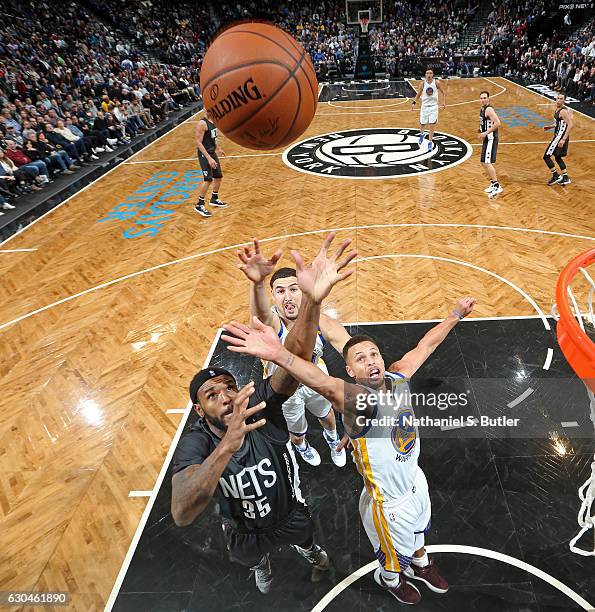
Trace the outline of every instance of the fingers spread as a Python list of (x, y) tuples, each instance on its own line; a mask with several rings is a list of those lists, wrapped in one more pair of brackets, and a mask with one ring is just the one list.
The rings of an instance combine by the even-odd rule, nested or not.
[(338, 263), (337, 268), (337, 270), (340, 270), (346, 266), (357, 257), (358, 253), (357, 251), (352, 251), (348, 253), (348, 254), (342, 261)]
[(222, 334), (221, 337), (222, 340), (233, 346), (245, 346), (245, 340), (243, 339), (238, 338), (234, 336), (229, 336), (225, 334)]
[(352, 240), (350, 239), (345, 239), (337, 249), (334, 256), (334, 259), (338, 259), (343, 253), (347, 247), (351, 244)]
[(325, 239), (319, 251), (319, 254), (326, 255), (328, 248), (334, 239), (336, 235), (336, 232), (330, 232), (326, 238)]
[(303, 259), (301, 255), (298, 251), (292, 249), (291, 254), (296, 264), (296, 271), (302, 271), (305, 267)]

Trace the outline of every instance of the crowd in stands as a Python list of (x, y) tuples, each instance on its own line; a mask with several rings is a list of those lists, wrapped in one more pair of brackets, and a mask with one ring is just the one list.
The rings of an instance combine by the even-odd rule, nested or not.
[(265, 19), (273, 22), (287, 31), (299, 41), (309, 53), (314, 64), (319, 80), (323, 80), (330, 71), (334, 71), (339, 77), (354, 71), (354, 29), (347, 26), (345, 18), (345, 3), (337, 0), (314, 0), (310, 2), (297, 0), (258, 0), (249, 2), (224, 2), (216, 4), (219, 19), (223, 22), (245, 19)]
[(180, 65), (199, 67), (208, 43), (217, 28), (208, 2), (197, 0), (88, 0), (95, 13), (105, 21), (123, 31), (139, 47), (149, 50), (165, 62)]
[(23, 1), (11, 0), (1, 5), (4, 16), (0, 28), (0, 212), (14, 207), (20, 196), (43, 188), (59, 174), (68, 174), (129, 142), (137, 135), (152, 128), (187, 103), (199, 100), (198, 74), (190, 68), (150, 62), (102, 22), (90, 15), (83, 5), (59, 0)]
[(477, 0), (448, 0), (442, 3), (404, 2), (398, 0), (393, 3), (389, 2), (385, 3), (384, 21), (380, 24), (374, 24), (370, 29), (370, 41), (377, 71), (385, 68), (388, 73), (394, 76), (405, 76), (419, 71), (418, 63), (419, 57), (448, 57), (454, 55), (455, 47), (478, 8)]
[[(1, 7), (0, 34), (0, 213), (14, 207), (20, 195), (42, 189), (58, 175), (73, 173), (155, 126), (184, 104), (200, 100), (199, 77), (201, 62), (210, 40), (221, 25), (240, 19), (266, 19), (289, 31), (309, 51), (321, 81), (332, 71), (340, 77), (353, 72), (357, 28), (346, 26), (343, 0), (225, 0), (210, 3), (191, 0), (79, 0), (4, 0)], [(460, 41), (478, 12), (478, 0), (447, 0), (441, 3), (389, 0), (384, 3), (383, 24), (370, 24), (370, 43), (377, 67), (397, 77), (423, 73), (419, 58), (436, 58), (445, 74), (471, 75), (465, 57), (478, 57), (480, 73), (495, 73), (548, 84), (581, 100), (595, 103), (595, 39), (593, 21), (568, 40), (572, 20), (568, 14), (548, 38), (540, 29), (551, 9), (546, 0), (498, 0), (472, 45), (462, 50)], [(153, 61), (155, 55), (166, 62)]]

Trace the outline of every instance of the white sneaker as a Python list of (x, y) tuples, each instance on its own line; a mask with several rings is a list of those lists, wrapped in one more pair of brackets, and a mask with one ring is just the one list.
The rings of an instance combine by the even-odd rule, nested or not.
[(114, 146), (117, 145), (118, 141), (117, 139), (111, 138), (107, 138), (107, 140), (110, 146)]
[(305, 449), (302, 450), (294, 444), (294, 447), (305, 462), (313, 466), (317, 466), (321, 464), (321, 459), (319, 453), (312, 447), (310, 445), (306, 439), (305, 444)]
[(3, 216), (4, 214), (1, 210), (0, 212), (0, 216)]
[(7, 202), (5, 202), (2, 207), (5, 210), (10, 210), (15, 209), (15, 206), (10, 204)]
[(316, 544), (312, 546), (310, 550), (307, 550), (297, 545), (292, 544), (291, 547), (313, 566), (323, 571), (329, 570), (330, 564), (327, 552), (323, 548)]
[(105, 148), (103, 147), (99, 147), (93, 150), (94, 153), (101, 153), (105, 151)]
[(491, 184), (486, 188), (485, 187), (484, 192), (489, 194), (490, 193), (491, 193), (494, 188), (494, 186), (495, 185)]
[(96, 160), (97, 160), (100, 158), (94, 154), (92, 154), (90, 155), (91, 159)]
[(494, 187), (494, 189), (490, 192), (489, 196), (492, 197), (494, 197), (499, 194), (503, 192), (504, 188), (500, 185), (496, 186), (498, 187)]
[(256, 566), (249, 569), (254, 573), (256, 585), (259, 591), (263, 594), (267, 594), (270, 590), (273, 578), (271, 569), (269, 553), (267, 553)]
[(326, 431), (323, 430), (323, 437), (328, 445), (331, 451), (331, 458), (334, 464), (338, 466), (338, 467), (342, 467), (346, 465), (346, 453), (344, 448), (337, 452), (336, 448), (340, 443), (340, 439), (337, 434), (336, 439), (330, 439), (327, 435)]

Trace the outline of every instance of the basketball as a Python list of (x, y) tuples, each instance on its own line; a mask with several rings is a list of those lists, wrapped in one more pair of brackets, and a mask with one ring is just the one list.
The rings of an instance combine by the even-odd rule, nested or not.
[(310, 56), (294, 38), (281, 29), (267, 23), (250, 22), (236, 25), (226, 30), (215, 39), (205, 54), (200, 77), (200, 84), (207, 117), (231, 140), (249, 149), (270, 150), (282, 147), (297, 139), (307, 129), (313, 118), (317, 107), (318, 87), (316, 75)]

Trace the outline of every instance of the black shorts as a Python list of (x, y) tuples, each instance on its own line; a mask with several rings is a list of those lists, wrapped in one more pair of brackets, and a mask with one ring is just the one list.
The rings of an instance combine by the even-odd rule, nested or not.
[(557, 145), (561, 137), (556, 136), (549, 144), (546, 150), (545, 154), (550, 156), (552, 155), (561, 157), (565, 157), (567, 155), (568, 151), (569, 140), (567, 139), (562, 147), (558, 147)]
[(498, 144), (498, 138), (497, 136), (491, 139), (486, 137), (483, 141), (481, 153), (481, 159), (480, 157), (482, 163), (495, 163), (497, 154)]
[(264, 555), (273, 551), (281, 545), (295, 544), (304, 547), (309, 547), (312, 541), (314, 526), (307, 507), (303, 505), (298, 505), (281, 524), (268, 531), (240, 531), (230, 522), (224, 519), (223, 524), (224, 536), (231, 560), (239, 563), (247, 567), (252, 567), (258, 564)]
[(215, 179), (219, 179), (223, 177), (222, 173), (219, 159), (216, 153), (208, 153), (217, 163), (217, 168), (213, 169), (207, 160), (199, 150), (198, 155), (198, 159), (200, 163), (204, 178), (205, 181), (209, 182)]

